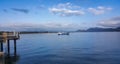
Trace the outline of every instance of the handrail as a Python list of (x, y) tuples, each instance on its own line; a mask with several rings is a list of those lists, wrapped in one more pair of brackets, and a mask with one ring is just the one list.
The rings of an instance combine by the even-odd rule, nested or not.
[(19, 33), (17, 32), (2, 32), (0, 35), (0, 40), (3, 40), (5, 42), (6, 40), (13, 39), (17, 39), (15, 38), (19, 39)]

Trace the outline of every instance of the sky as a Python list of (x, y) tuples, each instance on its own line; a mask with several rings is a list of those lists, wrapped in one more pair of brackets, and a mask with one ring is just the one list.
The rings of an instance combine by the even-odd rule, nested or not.
[(120, 25), (120, 7), (119, 9), (120, 3), (119, 5), (120, 0), (0, 0), (0, 30), (69, 30), (86, 29), (92, 27), (105, 27), (109, 28), (114, 27), (112, 28), (119, 27)]

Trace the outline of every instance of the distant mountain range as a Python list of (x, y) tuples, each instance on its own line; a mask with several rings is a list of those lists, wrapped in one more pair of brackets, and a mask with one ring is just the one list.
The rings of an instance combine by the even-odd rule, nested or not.
[(90, 28), (86, 30), (80, 30), (82, 29), (75, 31), (78, 32), (120, 32), (120, 27), (114, 28), (102, 28), (96, 27), (94, 28)]
[[(93, 27), (95, 28), (90, 28), (86, 30), (82, 29), (81, 29), (74, 31), (68, 31), (60, 30), (62, 31), (58, 30), (42, 30), (38, 29), (36, 30), (37, 29), (29, 30), (18, 31), (16, 32), (20, 32), (22, 34), (26, 34), (39, 33), (52, 33), (65, 32), (120, 32), (120, 27), (114, 28), (105, 28), (97, 27)], [(11, 32), (9, 31), (0, 31), (1, 32)]]

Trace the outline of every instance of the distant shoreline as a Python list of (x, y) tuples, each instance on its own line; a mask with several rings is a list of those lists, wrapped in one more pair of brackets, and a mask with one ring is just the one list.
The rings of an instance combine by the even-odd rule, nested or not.
[[(42, 32), (44, 33), (38, 32), (33, 32), (21, 33), (20, 31), (20, 34), (49, 34), (45, 32), (46, 33)], [(52, 33), (58, 33), (56, 32), (49, 32)]]
[[(58, 30), (60, 31), (56, 30), (50, 31), (51, 30), (47, 31), (48, 30), (44, 31), (41, 30), (40, 32), (38, 29), (38, 31), (36, 30), (28, 31), (30, 30), (26, 31), (28, 30), (22, 31), (23, 30), (19, 31), (15, 31), (18, 32), (21, 34), (39, 34), (48, 33), (52, 33), (65, 32), (73, 33), (76, 32), (120, 32), (120, 27), (112, 28), (102, 28), (98, 27), (94, 27), (92, 28), (87, 29), (85, 30), (81, 29), (74, 31), (76, 30), (67, 31), (63, 30), (65, 31), (61, 30), (63, 31)], [(5, 32), (14, 32), (12, 31), (0, 31), (0, 33)]]
[[(59, 33), (57, 32), (50, 32), (46, 33), (45, 31), (45, 33), (41, 32), (29, 32), (25, 33), (19, 33), (22, 34), (46, 34), (55, 33)], [(120, 31), (99, 31), (100, 32), (120, 32)], [(80, 32), (75, 31), (73, 32), (69, 32), (72, 33), (83, 33), (82, 31)], [(84, 31), (84, 33), (88, 32), (91, 32), (89, 31)], [(98, 31), (90, 31), (92, 32), (98, 32)]]
[[(22, 32), (16, 31), (19, 32), (21, 34), (44, 34), (55, 33), (59, 33), (57, 31), (55, 32), (47, 32), (49, 31), (45, 32), (39, 32), (33, 31), (35, 32), (31, 31)], [(74, 33), (87, 32), (120, 32), (120, 31), (66, 31), (70, 33)], [(13, 32), (11, 31), (0, 31), (1, 33), (4, 32)], [(63, 31), (62, 30), (62, 32), (63, 32)]]

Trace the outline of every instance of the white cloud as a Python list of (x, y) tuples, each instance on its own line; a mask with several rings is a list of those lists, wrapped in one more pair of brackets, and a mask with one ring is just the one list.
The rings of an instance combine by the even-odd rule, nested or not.
[(96, 8), (88, 8), (88, 11), (95, 15), (98, 15), (103, 14), (108, 11), (112, 10), (112, 8), (108, 7), (99, 6)]
[(120, 16), (116, 17), (114, 17), (110, 19), (103, 20), (98, 23), (98, 25), (105, 27), (120, 27)]
[(83, 15), (87, 12), (91, 13), (95, 15), (98, 15), (103, 14), (113, 9), (110, 7), (99, 6), (95, 8), (91, 7), (85, 8), (83, 8), (79, 6), (74, 5), (70, 3), (65, 3), (63, 4), (59, 4), (50, 8), (49, 7), (49, 11), (53, 13), (54, 14), (62, 16), (76, 16), (77, 15), (78, 16)]
[(48, 9), (53, 13), (61, 16), (68, 16), (79, 15), (83, 15), (84, 13), (84, 12), (80, 10), (76, 10), (64, 9), (52, 8)]
[(51, 8), (49, 8), (49, 11), (53, 13), (54, 14), (62, 16), (73, 16), (80, 15), (84, 15), (86, 13), (78, 6), (73, 5), (70, 3), (67, 3), (63, 4), (58, 4), (58, 5)]

